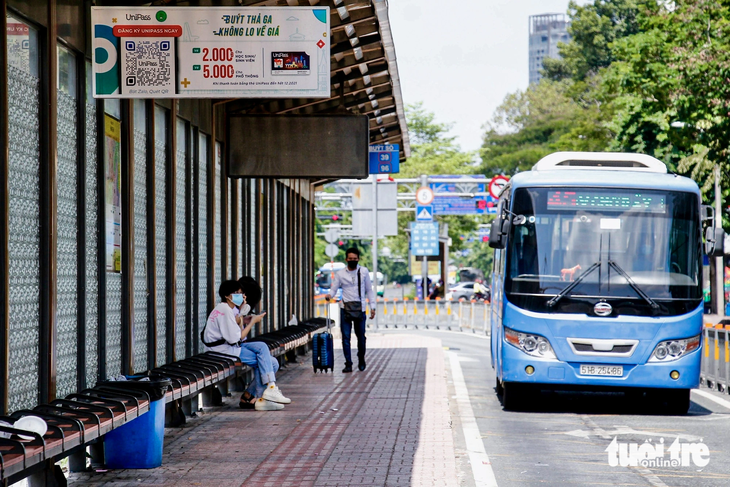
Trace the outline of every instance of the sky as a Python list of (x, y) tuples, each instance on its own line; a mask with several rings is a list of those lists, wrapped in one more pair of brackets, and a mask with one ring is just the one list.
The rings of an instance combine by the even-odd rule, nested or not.
[[(546, 13), (567, 13), (568, 0), (389, 0), (389, 14), (404, 102), (408, 104), (422, 102), (425, 109), (435, 113), (437, 122), (454, 124), (451, 134), (464, 151), (477, 150), (481, 144), (483, 127), (507, 94), (526, 88), (528, 84), (528, 16)], [(578, 4), (586, 4), (589, 0), (580, 0)]]

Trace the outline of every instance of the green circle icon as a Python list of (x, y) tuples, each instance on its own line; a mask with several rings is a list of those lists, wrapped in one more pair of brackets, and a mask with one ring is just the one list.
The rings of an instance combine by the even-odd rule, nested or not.
[(156, 14), (156, 20), (160, 22), (164, 22), (167, 18), (167, 16), (166, 12), (162, 11), (158, 11)]

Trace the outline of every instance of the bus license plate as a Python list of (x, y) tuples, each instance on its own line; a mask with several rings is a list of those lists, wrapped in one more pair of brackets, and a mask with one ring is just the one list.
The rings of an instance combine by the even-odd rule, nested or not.
[(623, 366), (609, 366), (587, 365), (580, 365), (580, 375), (603, 376), (614, 376), (621, 377), (623, 374)]

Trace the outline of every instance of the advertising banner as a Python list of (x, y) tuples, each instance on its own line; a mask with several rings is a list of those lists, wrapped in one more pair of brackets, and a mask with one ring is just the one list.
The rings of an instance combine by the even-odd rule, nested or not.
[(121, 273), (121, 142), (121, 125), (119, 121), (105, 114), (105, 142), (104, 153), (105, 175), (105, 186), (104, 193), (105, 197), (106, 245), (106, 271)]
[(270, 98), (275, 97), (298, 98), (330, 98), (330, 19), (328, 7), (92, 7), (93, 59), (93, 95), (97, 98)]

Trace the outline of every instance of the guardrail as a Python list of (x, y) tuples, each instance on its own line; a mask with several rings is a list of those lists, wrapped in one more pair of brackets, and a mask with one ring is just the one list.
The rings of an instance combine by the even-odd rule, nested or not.
[(704, 340), (704, 345), (701, 368), (701, 383), (712, 389), (725, 393), (730, 392), (730, 325), (722, 325), (724, 324), (712, 325), (707, 324), (703, 330)]
[[(464, 331), (486, 335), (490, 333), (489, 320), (491, 307), (489, 302), (468, 301), (464, 300), (454, 301), (438, 299), (434, 300), (384, 299), (378, 298), (377, 303), (377, 327), (388, 329), (435, 329)], [(317, 299), (315, 303), (315, 316), (324, 318), (326, 301)], [(375, 328), (374, 322), (369, 321), (368, 328)], [(331, 316), (338, 322), (339, 317)]]

